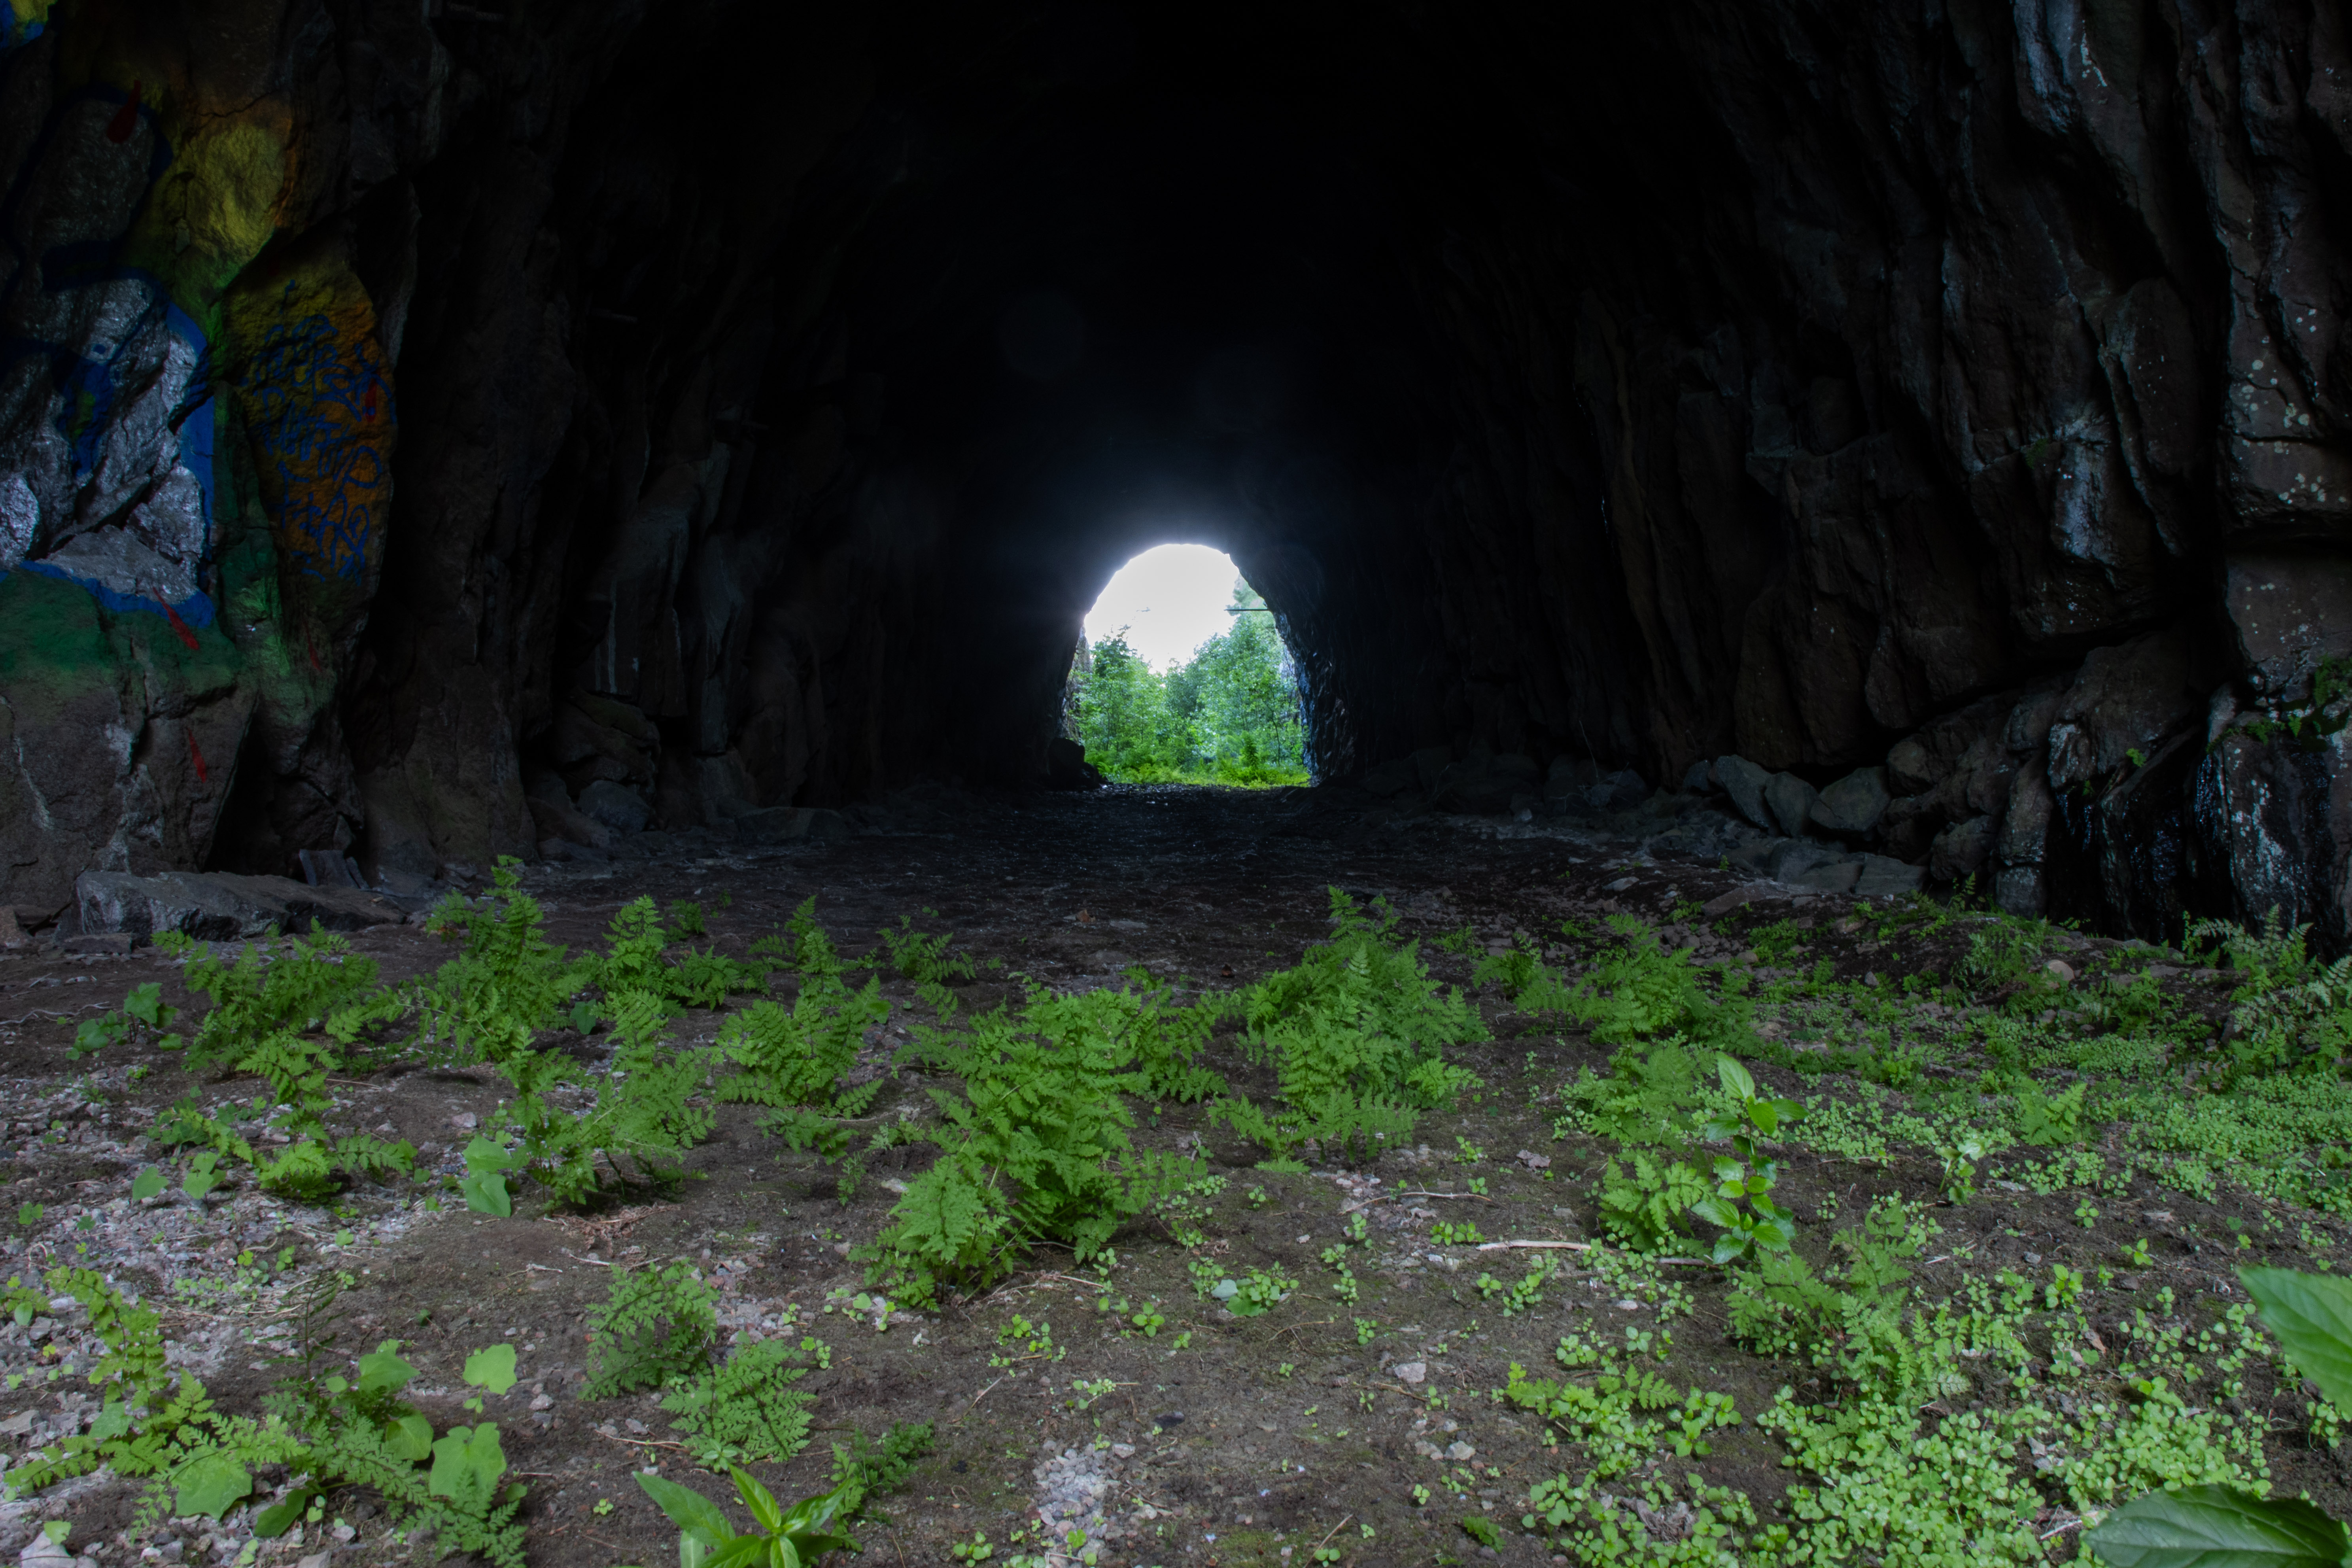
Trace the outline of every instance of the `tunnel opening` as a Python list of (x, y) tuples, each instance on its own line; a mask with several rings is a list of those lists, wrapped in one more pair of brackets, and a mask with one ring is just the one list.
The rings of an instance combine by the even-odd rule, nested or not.
[(1115, 572), (1087, 613), (1063, 699), (1062, 737), (1080, 743), (1090, 764), (1114, 783), (1213, 784), (1257, 788), (1312, 783), (1296, 660), (1282, 632), (1279, 616), (1222, 551), (1201, 544), (1161, 544), (1137, 554)]
[[(2277, 750), (2336, 700), (2351, 647), (2340, 256), (2309, 221), (2249, 251), (2210, 212), (2304, 210), (2346, 155), (2336, 100), (2303, 102), (2225, 198), (2186, 89), (2155, 63), (2207, 49), (2141, 17), (1987, 24), (1892, 13), (1727, 24), (1703, 0), (1603, 14), (1045, 5), (1014, 14), (926, 3), (777, 15), (703, 0), (646, 16), (619, 3), (329, 19), (249, 48), (121, 3), (5, 42), (9, 395), (0, 423), (0, 547), (14, 719), (37, 755), (6, 783), (7, 877), (55, 903), (95, 863), (292, 872), (302, 848), (349, 850), (371, 877), (422, 878), (597, 832), (727, 831), (761, 813), (840, 809), (928, 781), (1018, 793), (1045, 778), (1083, 612), (1116, 566), (1194, 515), (1281, 614), (1312, 776), (1332, 790), (1439, 754), (1563, 799), (1610, 776), (1706, 791), (1754, 827), (1994, 885), (2005, 907), (2140, 928), (2179, 903), (2155, 869), (2195, 850), (2197, 896), (2352, 931), (2341, 781)], [(2082, 100), (2122, 71), (2151, 116), (2127, 124)], [(58, 725), (134, 736), (111, 750), (42, 746)]]

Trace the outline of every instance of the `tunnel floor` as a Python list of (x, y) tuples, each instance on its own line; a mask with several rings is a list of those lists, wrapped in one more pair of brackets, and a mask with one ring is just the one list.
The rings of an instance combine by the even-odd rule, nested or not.
[[(1800, 1405), (1854, 1399), (1830, 1369), (1735, 1338), (1730, 1269), (1617, 1252), (1480, 1244), (1601, 1240), (1604, 1167), (1661, 1148), (1594, 1131), (1560, 1093), (1612, 1048), (1512, 1005), (1491, 983), (1472, 993), (1493, 1039), (1449, 1053), (1484, 1079), (1370, 1163), (1280, 1174), (1196, 1105), (1136, 1103), (1138, 1150), (1201, 1149), (1212, 1180), (1118, 1235), (1109, 1268), (1044, 1247), (1002, 1284), (926, 1310), (882, 1312), (858, 1260), (929, 1149), (878, 1152), (845, 1204), (834, 1163), (762, 1133), (756, 1107), (724, 1104), (676, 1191), (620, 1188), (572, 1213), (525, 1187), (507, 1217), (467, 1211), (453, 1191), (467, 1142), (499, 1124), (500, 1082), (490, 1072), (392, 1062), (335, 1078), (333, 1124), (414, 1142), (423, 1181), (360, 1182), (320, 1204), (276, 1200), (234, 1175), (214, 1194), (131, 1198), (133, 1175), (166, 1156), (146, 1131), (184, 1094), (211, 1107), (252, 1094), (252, 1078), (191, 1078), (179, 1057), (137, 1041), (72, 1061), (72, 1029), (150, 979), (195, 1017), (177, 965), (149, 949), (125, 956), (0, 958), (0, 1018), (19, 1211), (11, 1264), (96, 1266), (158, 1307), (172, 1351), (229, 1411), (257, 1409), (290, 1302), (341, 1270), (338, 1358), (396, 1339), (420, 1375), (409, 1394), (437, 1426), (465, 1420), (460, 1365), (481, 1344), (518, 1346), (518, 1381), (487, 1401), (525, 1501), (530, 1563), (665, 1562), (676, 1537), (630, 1477), (647, 1466), (716, 1493), (724, 1482), (688, 1465), (656, 1393), (584, 1401), (585, 1317), (621, 1270), (686, 1259), (717, 1288), (720, 1342), (814, 1335), (830, 1363), (807, 1374), (815, 1440), (790, 1463), (753, 1468), (786, 1499), (825, 1489), (835, 1445), (899, 1421), (931, 1423), (935, 1447), (854, 1530), (871, 1562), (1167, 1563), (1566, 1562), (1567, 1537), (1609, 1512), (1667, 1542), (1805, 1521), (1797, 1484), (1864, 1493), (1885, 1476), (1821, 1477), (1787, 1464), (1796, 1428), (1759, 1425), (1785, 1387)], [(2180, 956), (1911, 900), (1857, 902), (1654, 858), (1597, 829), (1434, 818), (1400, 827), (1318, 810), (1306, 792), (1118, 787), (1003, 804), (939, 795), (848, 839), (745, 853), (703, 834), (625, 843), (611, 863), (529, 868), (556, 941), (593, 948), (627, 900), (697, 901), (717, 949), (738, 955), (807, 900), (845, 954), (908, 916), (983, 966), (956, 992), (965, 1017), (1014, 996), (1017, 974), (1063, 991), (1114, 985), (1138, 966), (1187, 1001), (1293, 964), (1327, 933), (1329, 889), (1388, 900), (1438, 981), (1470, 986), (1474, 963), (1524, 932), (1571, 979), (1605, 962), (1610, 916), (1735, 977), (1757, 1005), (1748, 1061), (1765, 1089), (1815, 1103), (1779, 1152), (1801, 1253), (1832, 1269), (1827, 1237), (1887, 1197), (1910, 1205), (1909, 1289), (1988, 1313), (1942, 1392), (1906, 1416), (1931, 1435), (1962, 1413), (2049, 1401), (2048, 1425), (2004, 1427), (2027, 1502), (2000, 1537), (2070, 1541), (2082, 1517), (2019, 1447), (2100, 1448), (2088, 1410), (2128, 1376), (2168, 1375), (2195, 1402), (2225, 1358), (2194, 1334), (2244, 1300), (2232, 1265), (2340, 1256), (2345, 1226), (2311, 1197), (2248, 1190), (2222, 1158), (2160, 1157), (2122, 1121), (1968, 1152), (1988, 1058), (1971, 1021), (2054, 1017), (2102, 976), (2143, 973), (2177, 1021), (2219, 1018), (2229, 984)], [(34, 1447), (96, 1409), (48, 1367), (89, 1351), (74, 1310), (53, 1331), (0, 1332), (0, 1431)], [(1661, 1377), (1675, 1408), (1591, 1426), (1503, 1397), (1513, 1373), (1592, 1384), (1554, 1354), (1569, 1334)], [(2347, 1489), (2336, 1451), (2298, 1436), (2303, 1404), (2255, 1363), (2230, 1411), (2283, 1431), (2268, 1447), (2273, 1485), (2341, 1507)], [(0, 1525), (70, 1519), (75, 1548), (126, 1562), (133, 1490), (103, 1474), (0, 1506)], [(351, 1491), (250, 1561), (410, 1562), (371, 1499)], [(892, 1015), (851, 1076), (887, 1075), (874, 1114), (927, 1118), (935, 1079), (887, 1060), (932, 1012), (908, 981), (882, 970)], [(448, 951), (414, 923), (356, 935), (388, 983), (433, 970)], [(239, 1561), (252, 1521), (173, 1522), (187, 1561)], [(1276, 1089), (1225, 1022), (1203, 1058), (1254, 1098)], [(1286, 1295), (1262, 1315), (1234, 1316), (1204, 1286), (1256, 1272)], [(1727, 1395), (1742, 1419), (1689, 1436), (1685, 1391)], [(2011, 969), (1987, 987), (1979, 938), (2021, 931)], [(681, 1045), (710, 1039), (720, 1013), (689, 1010), (673, 1026)], [(1608, 1430), (1633, 1447), (1617, 1474), (1594, 1470)], [(556, 1038), (593, 1069), (601, 1039)], [(1667, 1255), (1706, 1256), (1704, 1225)], [(2019, 1354), (2000, 1352), (1995, 1321), (2018, 1327)]]

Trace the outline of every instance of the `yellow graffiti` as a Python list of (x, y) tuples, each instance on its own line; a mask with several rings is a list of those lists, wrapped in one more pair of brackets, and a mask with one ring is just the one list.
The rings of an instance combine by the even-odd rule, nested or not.
[(45, 24), (55, 0), (8, 0), (19, 29), (30, 25)]

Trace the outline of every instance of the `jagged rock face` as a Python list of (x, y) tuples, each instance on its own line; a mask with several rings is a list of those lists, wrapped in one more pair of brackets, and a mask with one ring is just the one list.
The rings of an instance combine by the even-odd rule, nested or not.
[(2346, 938), (2352, 795), (2332, 702), (2352, 645), (2351, 267), (2352, 45), (2340, 7), (1671, 1), (1590, 16), (1552, 7), (978, 7), (223, 0), (180, 7), (18, 0), (0, 37), (0, 903), (59, 908), (80, 869), (289, 871), (305, 847), (410, 874), (659, 822), (775, 822), (924, 776), (1042, 783), (1078, 616), (1121, 559), (1173, 536), (1230, 548), (1298, 650), (1318, 766), (1332, 778), (1376, 769), (1501, 808), (1630, 767), (1656, 781), (1737, 754), (1752, 806), (1992, 888), (2006, 903), (2155, 931), (2185, 908), (2284, 912)]

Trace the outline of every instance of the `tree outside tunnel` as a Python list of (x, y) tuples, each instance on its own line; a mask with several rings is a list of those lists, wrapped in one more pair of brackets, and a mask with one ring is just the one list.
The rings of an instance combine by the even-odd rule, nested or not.
[(1295, 667), (1263, 597), (1244, 581), (1231, 594), (1232, 626), (1198, 645), (1190, 658), (1161, 673), (1129, 639), (1125, 626), (1089, 646), (1083, 639), (1072, 670), (1066, 713), (1091, 762), (1117, 782), (1216, 784), (1254, 787), (1309, 783)]

